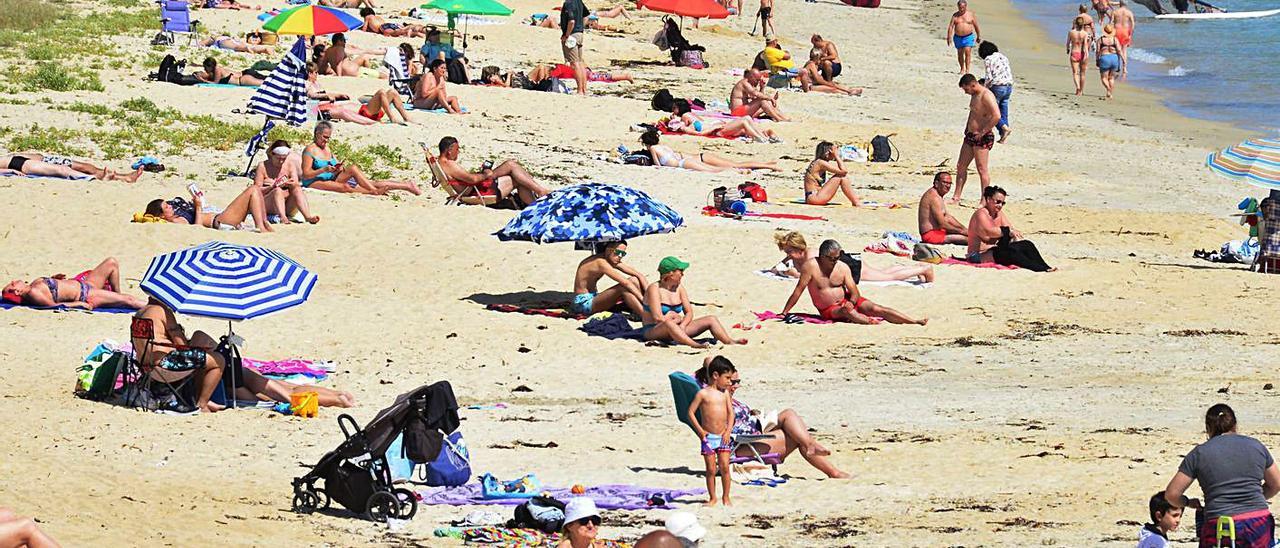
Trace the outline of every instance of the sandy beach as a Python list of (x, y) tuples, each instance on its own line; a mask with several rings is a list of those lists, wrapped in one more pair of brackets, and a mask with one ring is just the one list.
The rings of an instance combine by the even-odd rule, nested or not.
[[(785, 48), (805, 54), (811, 32), (836, 41), (846, 62), (842, 84), (867, 87), (862, 97), (783, 92), (781, 106), (796, 122), (770, 124), (787, 142), (773, 145), (678, 137), (663, 140), (678, 151), (781, 161), (778, 174), (710, 174), (599, 161), (620, 144), (639, 148), (630, 125), (659, 119), (648, 103), (655, 90), (721, 101), (761, 46), (748, 16), (704, 22), (685, 37), (706, 47), (711, 68), (702, 71), (643, 63), (666, 57), (648, 42), (661, 23), (652, 12), (603, 21), (628, 32), (586, 37), (588, 65), (633, 72), (638, 82), (592, 86), (593, 97), (450, 85), (471, 115), (414, 114), (415, 126), (337, 124), (333, 140), (355, 148), (390, 147), (379, 170), (423, 184), (422, 197), (373, 198), (309, 192), (321, 224), (279, 226), (273, 235), (128, 222), (152, 198), (179, 196), (194, 181), (218, 204), (230, 200), (247, 181), (225, 175), (244, 168), (243, 140), (208, 149), (129, 136), (163, 126), (212, 143), (218, 134), (188, 118), (123, 127), (121, 102), (145, 96), (155, 107), (257, 128), (262, 118), (240, 114), (251, 90), (176, 86), (143, 80), (166, 50), (146, 45), (156, 28), (136, 29), (102, 41), (101, 91), (31, 91), (13, 79), (0, 93), (0, 151), (30, 135), (80, 156), (121, 168), (145, 152), (158, 155), (169, 169), (135, 184), (0, 177), (0, 265), (6, 280), (87, 269), (107, 255), (119, 258), (129, 294), (156, 254), (212, 240), (271, 247), (309, 267), (320, 279), (309, 302), (284, 313), (237, 324), (248, 357), (333, 359), (339, 367), (324, 385), (354, 392), (360, 405), (349, 412), (363, 424), (401, 393), (438, 380), (450, 380), (462, 405), (506, 403), (506, 409), (461, 410), (473, 471), (510, 479), (533, 471), (548, 485), (624, 483), (672, 489), (704, 486), (695, 436), (675, 418), (667, 376), (719, 353), (736, 363), (744, 381), (736, 397), (761, 410), (795, 408), (852, 480), (827, 480), (795, 454), (779, 469), (790, 480), (776, 488), (734, 485), (732, 509), (686, 505), (710, 531), (705, 546), (1119, 546), (1135, 544), (1150, 494), (1164, 488), (1183, 455), (1203, 439), (1201, 420), (1209, 404), (1226, 401), (1240, 414), (1241, 429), (1274, 449), (1280, 438), (1273, 368), (1280, 331), (1269, 308), (1280, 281), (1190, 257), (1244, 233), (1230, 213), (1242, 197), (1261, 192), (1215, 178), (1202, 166), (1207, 153), (1247, 135), (1232, 127), (1179, 117), (1146, 92), (1121, 83), (1115, 102), (1100, 102), (1096, 70), (1089, 73), (1088, 97), (1074, 98), (1059, 36), (1046, 36), (1002, 0), (974, 2), (984, 33), (1009, 56), (1017, 82), (1012, 102), (1013, 137), (991, 153), (993, 181), (1010, 192), (1006, 212), (1060, 271), (1046, 274), (940, 265), (932, 287), (864, 287), (867, 298), (931, 320), (926, 327), (757, 323), (752, 312), (781, 311), (793, 285), (752, 274), (778, 262), (774, 232), (800, 230), (812, 245), (830, 237), (857, 251), (887, 230), (915, 231), (916, 204), (937, 168), (955, 164), (968, 105), (944, 34), (951, 3), (938, 0), (890, 0), (874, 11), (826, 1), (778, 3), (775, 22)], [(431, 533), (475, 507), (421, 506), (416, 519), (395, 531), (345, 514), (294, 515), (289, 481), (343, 439), (331, 408), (311, 420), (255, 410), (180, 417), (144, 413), (74, 398), (75, 369), (98, 341), (127, 339), (127, 315), (0, 310), (0, 447), (0, 505), (33, 517), (65, 546), (452, 546)], [(418, 145), (450, 134), (463, 142), (462, 164), (515, 157), (549, 187), (594, 180), (638, 187), (685, 216), (681, 230), (633, 240), (626, 261), (651, 277), (660, 258), (672, 254), (692, 263), (683, 281), (699, 311), (760, 329), (731, 329), (750, 344), (701, 351), (587, 337), (578, 321), (486, 311), (486, 304), (569, 300), (578, 253), (568, 244), (501, 243), (493, 235), (513, 212), (446, 205), (444, 191), (433, 188)], [(819, 208), (788, 203), (802, 196), (801, 173), (818, 141), (863, 142), (890, 132), (902, 155), (897, 163), (855, 165), (854, 186), (867, 199), (911, 204), (907, 209)], [(471, 66), (522, 67), (560, 59), (556, 31), (522, 25), (519, 19), (554, 8), (552, 1), (512, 0), (516, 13), (501, 24), (471, 27)], [(699, 215), (712, 188), (749, 180), (769, 189), (764, 212), (820, 215), (827, 220), (738, 221)], [(606, 512), (601, 537), (630, 540), (661, 525), (667, 511)], [(196, 16), (212, 30), (242, 33), (258, 26), (254, 11), (203, 10)], [(328, 90), (360, 96), (385, 86), (374, 79), (321, 77)], [(72, 12), (155, 11), (148, 4), (111, 1), (68, 3)], [(974, 172), (956, 217), (967, 222), (981, 187)], [(217, 54), (234, 69), (284, 54)], [(354, 31), (349, 40), (362, 47), (393, 46), (397, 40)], [(223, 334), (226, 323), (187, 316), (185, 327)], [(18, 75), (27, 69), (21, 47), (0, 56)], [(869, 265), (907, 264), (908, 259), (864, 253)], [(196, 64), (211, 50), (183, 47), (181, 55)], [(1171, 540), (1191, 543), (1189, 519)], [(383, 11), (407, 10), (416, 4), (394, 0)], [(104, 105), (105, 115), (71, 105)], [(806, 297), (796, 311), (813, 312)]]

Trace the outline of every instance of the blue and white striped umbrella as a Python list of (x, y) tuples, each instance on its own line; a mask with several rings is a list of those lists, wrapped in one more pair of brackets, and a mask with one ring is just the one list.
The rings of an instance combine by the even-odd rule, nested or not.
[(179, 313), (233, 320), (249, 319), (286, 309), (306, 301), (317, 280), (315, 275), (284, 255), (263, 247), (243, 246), (221, 242), (209, 242), (198, 246), (154, 257), (140, 284), (143, 291)]
[(297, 126), (304, 124), (308, 118), (307, 114), (308, 100), (306, 93), (307, 74), (305, 61), (308, 57), (308, 50), (305, 38), (300, 36), (297, 42), (283, 59), (252, 95), (248, 107), (249, 111), (265, 115), (270, 118), (282, 119), (290, 125)]
[(596, 183), (585, 183), (561, 189), (525, 208), (495, 235), (502, 241), (521, 240), (543, 243), (575, 241), (615, 241), (643, 235), (670, 232), (683, 224), (683, 218), (668, 206), (654, 200), (642, 191), (619, 185)]

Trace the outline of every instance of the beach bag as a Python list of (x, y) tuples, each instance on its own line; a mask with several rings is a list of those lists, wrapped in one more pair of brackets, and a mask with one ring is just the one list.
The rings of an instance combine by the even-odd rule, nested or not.
[(871, 141), (872, 153), (870, 159), (871, 162), (892, 162), (898, 160), (898, 153), (896, 148), (891, 143), (889, 136), (881, 135), (876, 135)]
[(429, 429), (422, 417), (413, 417), (406, 426), (403, 433), (402, 450), (402, 455), (412, 461), (420, 463), (432, 462), (439, 454), (443, 443), (443, 434), (437, 430)]
[(743, 199), (751, 199), (753, 202), (760, 203), (768, 202), (767, 194), (764, 188), (758, 184), (753, 182), (747, 182), (739, 185), (738, 187)]
[(913, 248), (913, 260), (933, 264), (939, 264), (945, 259), (944, 255), (936, 247), (923, 243), (916, 243)]
[(334, 468), (331, 474), (325, 478), (324, 490), (327, 496), (349, 510), (359, 513), (364, 513), (375, 490), (374, 480), (370, 472), (351, 462), (344, 462)]
[(466, 70), (465, 66), (460, 59), (451, 59), (446, 62), (447, 75), (446, 79), (450, 83), (461, 85), (465, 85), (470, 83), (466, 76)]
[(469, 461), (469, 454), (460, 429), (443, 438), (440, 451), (436, 458), (423, 466), (426, 485), (431, 486), (446, 486), (450, 487), (464, 485), (470, 480), (471, 472)]
[(513, 518), (507, 525), (511, 528), (522, 528), (537, 529), (549, 534), (560, 531), (563, 527), (565, 515), (564, 511), (567, 504), (549, 496), (541, 495), (521, 504), (515, 508)]
[(651, 42), (661, 50), (659, 51), (667, 51), (670, 47), (667, 40), (666, 26), (664, 24), (663, 28), (658, 31), (654, 36)]
[(542, 484), (534, 474), (529, 474), (515, 480), (507, 481), (502, 481), (487, 473), (480, 477), (482, 492), (482, 498), (487, 499), (528, 499), (536, 496), (542, 492)]
[(681, 50), (679, 54), (679, 60), (677, 65), (690, 68), (701, 69), (707, 67), (703, 59), (703, 52), (696, 50)]
[(150, 43), (154, 46), (172, 46), (174, 43), (174, 37), (170, 34), (164, 31), (157, 33)]
[(75, 394), (82, 398), (97, 401), (107, 400), (113, 394), (118, 376), (127, 366), (129, 358), (127, 354), (120, 352), (111, 352), (105, 359), (97, 360), (89, 360), (78, 369), (79, 377), (76, 387)]
[(662, 112), (670, 113), (674, 105), (675, 99), (668, 89), (664, 88), (657, 91), (651, 101), (651, 109)]

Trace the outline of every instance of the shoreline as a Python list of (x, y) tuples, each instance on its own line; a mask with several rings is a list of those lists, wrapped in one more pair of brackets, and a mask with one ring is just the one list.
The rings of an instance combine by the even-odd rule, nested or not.
[[(1198, 118), (1179, 112), (1166, 104), (1157, 92), (1125, 81), (1117, 81), (1115, 97), (1110, 101), (1100, 101), (1102, 87), (1096, 67), (1091, 63), (1086, 78), (1085, 95), (1075, 98), (1069, 67), (1066, 63), (1065, 47), (1052, 37), (1039, 22), (1024, 13), (1010, 0), (988, 0), (975, 9), (985, 39), (993, 40), (1010, 59), (1016, 81), (1013, 102), (1016, 106), (1019, 90), (1033, 90), (1057, 99), (1072, 101), (1084, 108), (1080, 112), (1084, 114), (1106, 116), (1122, 124), (1131, 125), (1179, 137), (1181, 142), (1215, 150), (1264, 133), (1224, 122)], [(948, 1), (924, 0), (917, 21), (942, 35), (952, 3)], [(1063, 33), (1069, 20), (1070, 4), (1064, 3)], [(982, 64), (974, 50), (975, 69)]]

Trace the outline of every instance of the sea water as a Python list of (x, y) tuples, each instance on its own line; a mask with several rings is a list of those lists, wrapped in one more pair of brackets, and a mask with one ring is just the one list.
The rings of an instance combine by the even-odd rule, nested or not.
[[(1192, 117), (1227, 122), (1244, 128), (1272, 133), (1280, 131), (1280, 53), (1280, 15), (1253, 19), (1215, 20), (1160, 20), (1143, 6), (1127, 1), (1136, 18), (1136, 31), (1129, 53), (1128, 83), (1145, 88), (1163, 97), (1165, 103), (1176, 111)], [(1026, 15), (1047, 29), (1051, 39), (1062, 44), (1064, 66), (1066, 62), (1065, 44), (1066, 34), (1077, 12), (1079, 3), (1059, 0), (1014, 0), (1014, 4)], [(1213, 4), (1233, 12), (1252, 11), (1280, 8), (1280, 0), (1213, 0)], [(1101, 85), (1092, 55), (1085, 90), (1090, 95), (1101, 93)], [(1061, 77), (1069, 81), (1070, 73), (1065, 67)], [(1015, 72), (1017, 60), (1011, 59)]]

